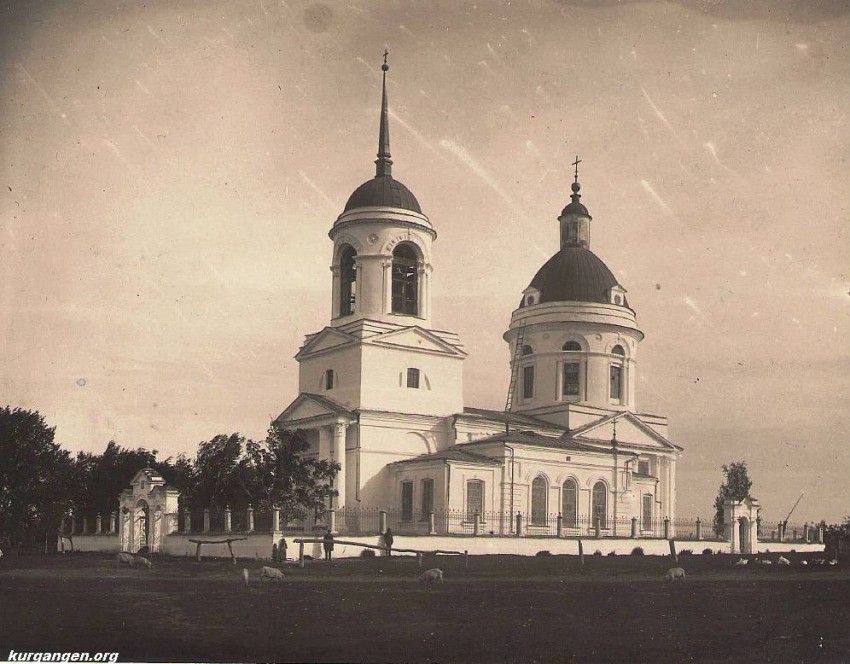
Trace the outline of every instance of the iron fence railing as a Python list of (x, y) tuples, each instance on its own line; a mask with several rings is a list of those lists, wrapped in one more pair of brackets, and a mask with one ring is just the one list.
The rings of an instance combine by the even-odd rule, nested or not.
[[(161, 514), (163, 532), (199, 533), (246, 532), (271, 532), (312, 533), (330, 528), (342, 535), (379, 535), (389, 528), (398, 535), (456, 535), (546, 537), (580, 537), (666, 539), (673, 538), (692, 541), (727, 541), (727, 529), (718, 533), (712, 519), (682, 517), (674, 519), (550, 514), (492, 511), (476, 513), (465, 510), (441, 510), (430, 512), (403, 509), (349, 508), (330, 510), (294, 509), (290, 510), (254, 509), (253, 511), (217, 509), (182, 509), (175, 513)], [(758, 520), (758, 541), (796, 543), (824, 543), (824, 530), (822, 524), (785, 524), (779, 521)], [(127, 514), (78, 514), (64, 518), (61, 534), (100, 534), (117, 533), (120, 521), (127, 518)], [(152, 518), (150, 514), (143, 517), (129, 515), (133, 518)]]

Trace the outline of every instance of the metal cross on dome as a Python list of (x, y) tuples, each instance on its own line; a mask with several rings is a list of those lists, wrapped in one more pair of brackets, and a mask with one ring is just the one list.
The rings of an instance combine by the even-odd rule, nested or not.
[(575, 167), (575, 172), (574, 181), (578, 183), (578, 164), (582, 162), (583, 161), (578, 158), (578, 155), (576, 155), (576, 161), (572, 162), (572, 165), (576, 166)]

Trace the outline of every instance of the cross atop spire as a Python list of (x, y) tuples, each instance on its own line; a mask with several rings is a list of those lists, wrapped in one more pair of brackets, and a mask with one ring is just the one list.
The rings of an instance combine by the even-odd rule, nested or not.
[(376, 165), (376, 176), (391, 176), (392, 172), (392, 163), (390, 151), (389, 137), (388, 116), (387, 87), (386, 77), (389, 66), (387, 63), (388, 51), (386, 48), (383, 55), (383, 63), (381, 67), (383, 73), (382, 90), (382, 101), (380, 118), (379, 141)]
[(578, 164), (583, 163), (576, 154), (576, 160), (571, 164), (575, 167), (574, 180), (571, 186), (572, 192), (571, 198), (573, 202), (578, 204), (580, 197), (581, 197), (579, 193), (581, 187), (578, 181)]
[(582, 162), (583, 161), (578, 158), (578, 155), (576, 155), (576, 161), (572, 162), (572, 165), (575, 166), (575, 171), (574, 182), (577, 183), (578, 181), (578, 164)]

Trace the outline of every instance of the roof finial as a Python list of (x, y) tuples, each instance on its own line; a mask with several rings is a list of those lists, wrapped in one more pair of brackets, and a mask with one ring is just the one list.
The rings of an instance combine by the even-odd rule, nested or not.
[(571, 198), (573, 202), (578, 203), (580, 196), (579, 192), (580, 190), (580, 185), (578, 181), (578, 164), (582, 162), (576, 154), (576, 160), (572, 164), (575, 168), (574, 181), (571, 186), (572, 192)]
[(383, 63), (381, 68), (383, 73), (382, 104), (381, 109), (379, 139), (379, 143), (376, 164), (376, 176), (391, 176), (391, 170), (392, 162), (390, 153), (388, 119), (388, 107), (387, 96), (386, 73), (390, 67), (387, 63), (388, 51), (386, 48), (383, 55)]

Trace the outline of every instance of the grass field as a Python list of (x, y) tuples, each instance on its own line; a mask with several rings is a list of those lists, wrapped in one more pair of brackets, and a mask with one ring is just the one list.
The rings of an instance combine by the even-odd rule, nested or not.
[[(672, 563), (662, 557), (587, 557), (583, 569), (575, 556), (532, 557), (498, 556), (470, 557), (468, 570), (460, 557), (428, 559), (425, 565), (444, 569), (446, 584), (426, 590), (415, 582), (420, 570), (413, 558), (346, 559), (329, 563), (310, 561), (306, 568), (288, 567), (286, 583), (259, 585), (258, 560), (232, 565), (228, 561), (157, 558), (152, 569), (115, 567), (113, 555), (77, 554), (62, 556), (4, 557), (0, 562), (0, 660), (14, 651), (118, 651), (121, 661), (442, 662), (850, 662), (850, 568), (845, 566), (733, 567), (733, 556), (682, 556), (679, 562), (689, 573), (685, 584), (664, 584), (660, 578)], [(242, 567), (252, 570), (251, 586), (244, 586)], [(804, 555), (789, 555), (796, 564)]]

